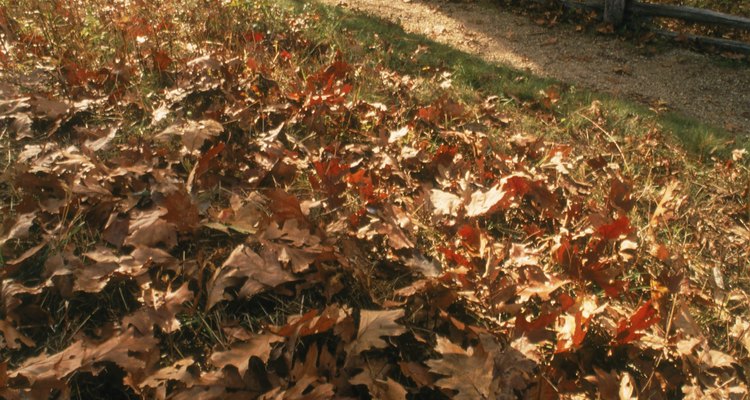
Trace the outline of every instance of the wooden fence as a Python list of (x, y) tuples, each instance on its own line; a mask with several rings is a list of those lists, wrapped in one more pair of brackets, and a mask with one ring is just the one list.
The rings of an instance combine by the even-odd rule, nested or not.
[[(671, 18), (682, 20), (686, 22), (730, 27), (750, 31), (750, 19), (705, 9), (692, 7), (639, 2), (635, 0), (588, 0), (584, 1), (568, 0), (558, 0), (568, 7), (591, 9), (596, 10), (602, 13), (604, 21), (617, 26), (623, 23), (627, 18), (638, 17), (648, 17)], [(750, 53), (750, 43), (695, 35), (682, 35), (688, 40), (711, 45), (738, 52)], [(656, 31), (662, 35), (676, 37), (677, 33), (665, 31)]]

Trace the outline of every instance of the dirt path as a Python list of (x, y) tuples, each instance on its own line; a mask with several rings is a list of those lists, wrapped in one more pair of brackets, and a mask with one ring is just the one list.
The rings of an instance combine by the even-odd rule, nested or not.
[(750, 68), (720, 66), (708, 56), (677, 48), (670, 49), (663, 53), (652, 55), (619, 38), (576, 33), (570, 25), (550, 28), (537, 26), (529, 17), (514, 14), (491, 0), (480, 0), (458, 3), (454, 1), (432, 0), (320, 0), (324, 3), (341, 6), (381, 17), (401, 24), (406, 31), (423, 34), (437, 41), (480, 56), (488, 60), (501, 62), (520, 69), (527, 69), (538, 75), (555, 78), (588, 89), (625, 96), (647, 104), (660, 104), (739, 133), (750, 134)]

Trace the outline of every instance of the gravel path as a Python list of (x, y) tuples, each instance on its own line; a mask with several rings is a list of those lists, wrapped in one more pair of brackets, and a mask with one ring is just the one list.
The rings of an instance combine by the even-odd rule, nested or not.
[(370, 14), (399, 23), (407, 31), (426, 35), (434, 40), (480, 56), (490, 61), (500, 62), (521, 69), (527, 69), (538, 75), (554, 78), (580, 87), (627, 97), (651, 105), (673, 109), (725, 128), (739, 134), (750, 134), (750, 68), (725, 67), (711, 57), (675, 47), (653, 55), (620, 38), (577, 33), (571, 25), (551, 27), (538, 26), (529, 17), (515, 14), (490, 0), (471, 0), (462, 2), (438, 0), (319, 0), (324, 3), (340, 6)]

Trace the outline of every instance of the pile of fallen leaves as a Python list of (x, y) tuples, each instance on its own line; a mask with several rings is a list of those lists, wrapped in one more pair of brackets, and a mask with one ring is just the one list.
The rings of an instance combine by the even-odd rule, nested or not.
[[(658, 130), (627, 144), (628, 154), (601, 128), (603, 112), (597, 103), (581, 113), (594, 125), (566, 144), (514, 129), (495, 96), (479, 104), (465, 104), (452, 97), (448, 81), (434, 101), (421, 105), (414, 95), (419, 79), (345, 62), (346, 55), (308, 38), (316, 13), (278, 16), (284, 23), (267, 28), (269, 8), (251, 8), (242, 18), (253, 18), (254, 28), (238, 33), (226, 25), (227, 44), (205, 43), (184, 59), (159, 48), (134, 47), (139, 50), (94, 71), (72, 61), (50, 69), (43, 42), (17, 39), (5, 61), (36, 60), (35, 69), (17, 72), (25, 85), (1, 83), (0, 116), (6, 161), (2, 186), (0, 394), (4, 398), (137, 398), (204, 399), (452, 398), (463, 399), (591, 397), (612, 398), (741, 398), (748, 395), (740, 360), (713, 345), (693, 316), (696, 302), (706, 306), (747, 302), (726, 283), (711, 297), (697, 284), (689, 253), (719, 252), (723, 262), (741, 266), (748, 244), (747, 167), (729, 160), (708, 171), (721, 187), (708, 188), (713, 219), (690, 222), (726, 234), (722, 239), (706, 238), (703, 227), (685, 235), (683, 247), (672, 247), (671, 222), (703, 212), (682, 190), (675, 156)], [(368, 101), (360, 95), (361, 74), (375, 74), (389, 104)], [(163, 32), (146, 30), (130, 19), (123, 38), (152, 45)], [(527, 108), (552, 124), (554, 96), (547, 94)], [(636, 176), (649, 176), (653, 198), (638, 191)], [(236, 11), (230, 3), (210, 2), (218, 16)], [(746, 321), (730, 334), (750, 344)], [(144, 77), (160, 82), (152, 93), (141, 92)], [(637, 157), (648, 162), (641, 173), (626, 161)], [(729, 273), (713, 270), (716, 280)]]

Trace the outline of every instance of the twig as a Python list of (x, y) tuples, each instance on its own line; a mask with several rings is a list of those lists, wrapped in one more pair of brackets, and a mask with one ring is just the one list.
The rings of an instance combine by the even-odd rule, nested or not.
[(628, 172), (631, 170), (624, 154), (624, 153), (619, 145), (609, 132), (602, 127), (597, 123), (585, 115), (577, 111), (576, 110), (576, 114), (588, 121), (592, 124), (603, 133), (607, 136), (607, 137), (616, 147), (621, 156), (625, 167)]

